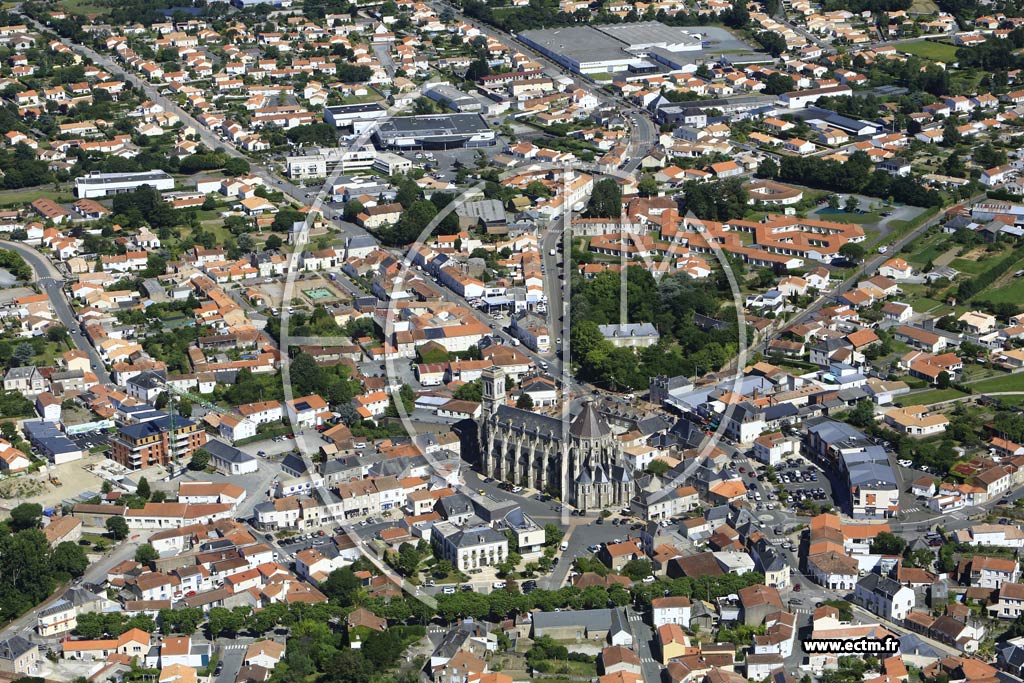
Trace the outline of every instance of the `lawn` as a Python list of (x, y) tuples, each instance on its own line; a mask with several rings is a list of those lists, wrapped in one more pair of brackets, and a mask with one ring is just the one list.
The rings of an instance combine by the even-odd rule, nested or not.
[(932, 14), (936, 13), (940, 10), (934, 0), (913, 0), (909, 12), (912, 14)]
[(857, 213), (845, 213), (847, 212), (831, 213), (823, 212), (819, 211), (814, 214), (815, 219), (835, 222), (840, 223), (853, 223), (865, 225), (870, 224), (877, 224), (881, 219), (880, 214), (875, 212)]
[(938, 309), (948, 308), (946, 305), (939, 301), (924, 297), (926, 298), (915, 299), (911, 304), (915, 312), (921, 313), (931, 311)]
[(945, 253), (949, 248), (948, 237), (939, 232), (937, 232), (921, 240), (916, 241), (911, 245), (912, 253), (910, 253), (910, 248), (905, 250), (905, 259), (914, 265), (922, 267), (939, 256)]
[(970, 385), (975, 393), (982, 393), (993, 392), (991, 393), (1020, 391), (1024, 392), (1024, 373), (1015, 373), (992, 378), (977, 382)]
[[(982, 253), (984, 260), (976, 260), (961, 258), (955, 258), (949, 265), (956, 270), (963, 273), (967, 273), (973, 275), (977, 275), (985, 271), (993, 263), (989, 260), (994, 257)], [(998, 258), (1000, 256), (995, 254), (994, 258)]]
[(916, 42), (903, 44), (898, 47), (899, 51), (919, 56), (924, 58), (946, 63), (956, 62), (956, 57), (957, 47), (953, 45), (931, 41), (924, 40)]
[(953, 398), (957, 398), (968, 395), (962, 391), (958, 391), (955, 389), (933, 389), (930, 391), (923, 391), (920, 393), (912, 393), (904, 395), (901, 402), (905, 405), (929, 405), (944, 400), (949, 400)]
[(47, 189), (37, 185), (36, 187), (10, 191), (4, 191), (0, 192), (0, 206), (12, 206), (25, 204), (40, 198), (48, 198), (60, 203), (71, 203), (75, 201), (70, 191), (66, 191), (54, 190), (52, 186), (47, 186)]
[(596, 678), (597, 675), (595, 663), (559, 660), (544, 660), (541, 666), (546, 665), (546, 673), (555, 674), (566, 674), (574, 676), (581, 676), (589, 678)]
[(103, 14), (109, 12), (109, 7), (98, 4), (96, 0), (62, 0), (56, 4), (60, 8), (66, 11), (78, 14), (91, 15)]

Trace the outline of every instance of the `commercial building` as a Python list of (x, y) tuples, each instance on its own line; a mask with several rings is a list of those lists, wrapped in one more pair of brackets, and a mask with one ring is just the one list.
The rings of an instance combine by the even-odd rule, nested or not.
[(117, 432), (112, 439), (114, 460), (126, 467), (134, 470), (158, 464), (165, 465), (175, 458), (180, 461), (189, 459), (193, 453), (207, 443), (207, 434), (191, 419), (178, 416), (173, 419), (173, 436), (171, 416), (164, 416), (141, 423), (120, 425)]
[(171, 175), (161, 170), (127, 173), (105, 173), (93, 172), (83, 177), (75, 178), (75, 195), (79, 198), (100, 198), (134, 191), (145, 185), (149, 186), (159, 191), (174, 190), (174, 180)]
[(495, 144), (495, 135), (481, 115), (476, 113), (460, 113), (458, 114), (397, 117), (381, 122), (373, 135), (378, 146), (382, 148), (403, 149), (452, 149), (491, 146)]
[(631, 70), (638, 71), (654, 69), (655, 65), (647, 59), (652, 50), (671, 53), (699, 53), (702, 48), (701, 36), (681, 28), (667, 26), (659, 22), (652, 21), (619, 25), (587, 26), (525, 31), (517, 35), (521, 41), (558, 63), (577, 73), (583, 74)]
[(59, 465), (81, 459), (85, 454), (82, 448), (72, 440), (52, 422), (40, 421), (27, 421), (22, 424), (22, 428), (28, 440), (38, 454), (42, 455), (55, 465)]
[(424, 92), (426, 97), (439, 103), (445, 107), (457, 112), (468, 112), (473, 113), (482, 111), (482, 103), (476, 98), (446, 83), (428, 84)]
[(384, 118), (387, 114), (387, 110), (378, 103), (365, 103), (345, 105), (329, 106), (324, 109), (324, 120), (340, 128), (352, 128), (355, 133), (360, 133), (372, 126), (374, 121)]
[(292, 179), (323, 178), (337, 171), (344, 173), (366, 170), (372, 167), (377, 157), (377, 151), (370, 145), (365, 145), (358, 149), (351, 149), (343, 147), (311, 149), (308, 154), (286, 156), (286, 173)]

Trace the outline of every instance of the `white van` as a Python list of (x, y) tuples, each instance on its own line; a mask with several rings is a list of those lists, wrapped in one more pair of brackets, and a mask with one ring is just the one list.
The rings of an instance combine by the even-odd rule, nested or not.
[(568, 542), (563, 540), (559, 546), (561, 551), (566, 551), (568, 548)]

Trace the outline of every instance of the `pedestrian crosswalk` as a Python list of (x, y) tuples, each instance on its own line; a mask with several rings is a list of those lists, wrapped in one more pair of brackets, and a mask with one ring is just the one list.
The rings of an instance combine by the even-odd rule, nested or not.
[(642, 616), (638, 614), (634, 613), (630, 613), (628, 618), (630, 622), (642, 622), (643, 620)]
[(248, 648), (249, 644), (234, 643), (232, 644), (225, 645), (220, 649), (227, 650), (243, 650)]
[(902, 512), (907, 514), (916, 512), (920, 512), (924, 509), (919, 506), (915, 506), (915, 507), (906, 508), (902, 508)]
[(643, 657), (642, 659), (642, 663), (655, 664), (661, 663), (651, 657)]

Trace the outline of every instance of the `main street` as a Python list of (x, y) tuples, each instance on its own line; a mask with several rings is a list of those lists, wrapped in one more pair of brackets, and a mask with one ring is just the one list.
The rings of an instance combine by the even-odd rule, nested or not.
[(68, 330), (72, 342), (75, 347), (89, 355), (93, 373), (102, 384), (110, 384), (111, 378), (100, 355), (84, 336), (77, 319), (72, 310), (63, 288), (64, 278), (47, 258), (31, 247), (19, 242), (0, 240), (0, 246), (18, 252), (32, 268), (36, 275), (36, 282), (48, 298), (63, 326)]

